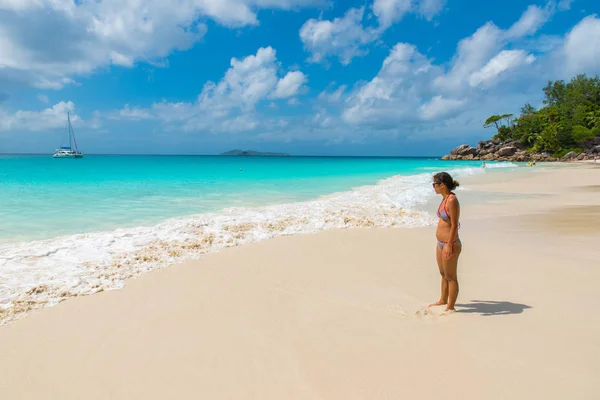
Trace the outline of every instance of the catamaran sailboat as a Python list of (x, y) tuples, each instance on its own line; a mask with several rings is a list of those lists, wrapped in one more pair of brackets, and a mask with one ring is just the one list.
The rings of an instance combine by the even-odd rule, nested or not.
[[(53, 158), (82, 158), (83, 154), (78, 150), (77, 144), (74, 133), (71, 123), (70, 119), (70, 115), (68, 112), (68, 126), (69, 142), (69, 146), (62, 146), (58, 149), (56, 149)], [(72, 148), (74, 143), (74, 149)]]

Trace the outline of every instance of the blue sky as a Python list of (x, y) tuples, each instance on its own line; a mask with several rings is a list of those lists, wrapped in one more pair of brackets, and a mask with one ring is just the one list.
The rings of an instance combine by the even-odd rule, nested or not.
[(600, 5), (594, 0), (527, 1), (505, 0), (501, 6), (474, 0), (142, 0), (0, 0), (0, 152), (50, 153), (65, 140), (66, 111), (70, 111), (80, 147), (84, 153), (213, 154), (235, 148), (288, 152), (299, 155), (441, 155), (456, 145), (488, 138), (494, 133), (481, 127), (484, 119), (491, 114), (517, 112), (526, 101), (539, 106), (543, 87), (548, 80), (567, 79), (579, 73), (600, 74)]

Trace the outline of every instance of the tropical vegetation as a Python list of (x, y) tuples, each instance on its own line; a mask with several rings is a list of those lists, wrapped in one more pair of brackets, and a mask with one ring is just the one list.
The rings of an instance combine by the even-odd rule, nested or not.
[(571, 151), (581, 152), (587, 143), (596, 136), (600, 136), (600, 79), (597, 75), (593, 77), (588, 77), (584, 74), (572, 78), (567, 84), (563, 80), (549, 81), (544, 90), (543, 107), (537, 110), (529, 102), (522, 107), (520, 115), (515, 118), (512, 114), (492, 115), (484, 123), (485, 128), (495, 128), (497, 132), (494, 138), (502, 141), (517, 140), (531, 152), (547, 152), (559, 157)]

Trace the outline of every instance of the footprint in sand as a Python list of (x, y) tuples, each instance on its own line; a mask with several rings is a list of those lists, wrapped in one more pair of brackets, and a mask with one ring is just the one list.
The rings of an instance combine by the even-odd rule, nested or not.
[(455, 311), (457, 310), (445, 310), (439, 315), (442, 316), (446, 316), (451, 315), (457, 312)]
[(428, 308), (424, 308), (415, 311), (414, 314), (417, 318), (425, 318), (429, 319), (437, 315)]
[(413, 318), (421, 320), (430, 320), (434, 319), (438, 317), (447, 316), (455, 313), (455, 310), (451, 311), (444, 311), (437, 309), (429, 308), (425, 307), (414, 310), (408, 310), (399, 306), (392, 306), (389, 308), (389, 312), (402, 317), (407, 318)]

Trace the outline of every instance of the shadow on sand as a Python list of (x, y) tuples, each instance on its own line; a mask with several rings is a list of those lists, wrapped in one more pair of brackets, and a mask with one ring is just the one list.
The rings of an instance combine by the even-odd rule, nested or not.
[(479, 314), (483, 316), (487, 316), (506, 315), (523, 313), (524, 310), (533, 307), (523, 304), (515, 303), (504, 301), (488, 301), (474, 300), (467, 304), (456, 304), (458, 314), (461, 313)]

